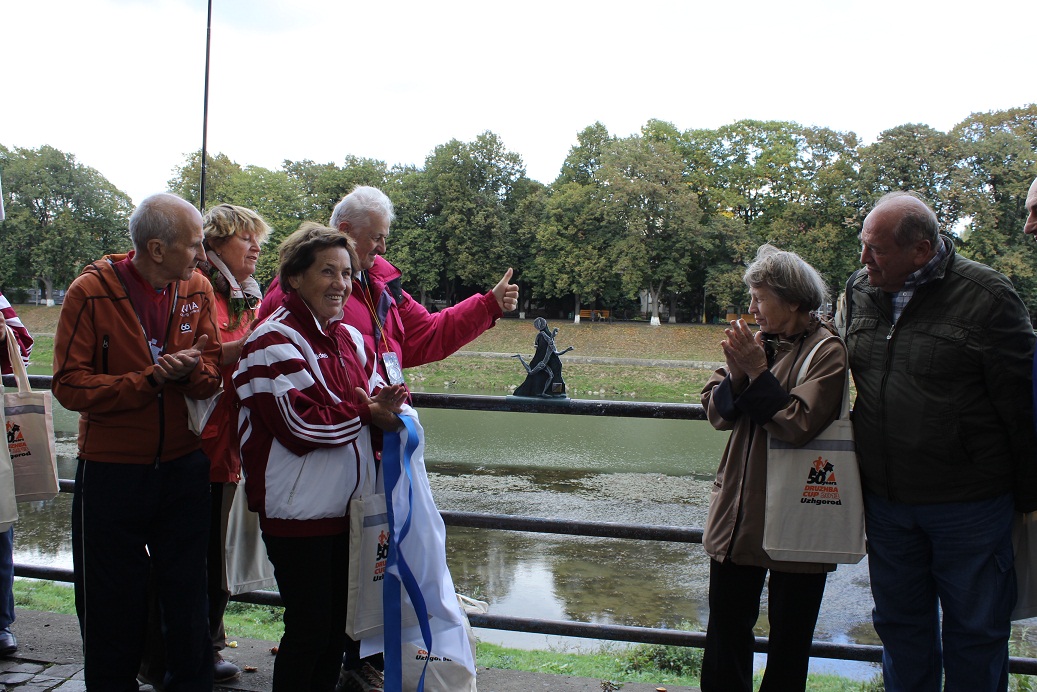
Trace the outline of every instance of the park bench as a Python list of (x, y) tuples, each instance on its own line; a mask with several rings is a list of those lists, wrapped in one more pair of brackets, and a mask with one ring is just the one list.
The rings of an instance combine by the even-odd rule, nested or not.
[(610, 310), (604, 309), (580, 309), (580, 320), (589, 319), (592, 321), (603, 321), (610, 320)]

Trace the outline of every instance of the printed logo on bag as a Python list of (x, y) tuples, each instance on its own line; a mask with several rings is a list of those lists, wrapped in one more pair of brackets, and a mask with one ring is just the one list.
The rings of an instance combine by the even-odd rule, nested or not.
[(6, 423), (7, 440), (11, 458), (13, 459), (19, 457), (30, 456), (31, 452), (21, 432), (21, 427), (15, 422), (8, 420)]
[(829, 505), (842, 505), (833, 466), (829, 460), (819, 456), (812, 464), (800, 502), (804, 504)]
[(430, 656), (428, 651), (419, 648), (415, 656), (415, 660), (435, 662), (438, 661), (444, 661), (451, 662), (452, 659), (436, 656)]
[(384, 579), (385, 569), (389, 551), (389, 536), (388, 532), (384, 530), (380, 532), (376, 549), (376, 560), (374, 568), (374, 575), (372, 582), (380, 581)]

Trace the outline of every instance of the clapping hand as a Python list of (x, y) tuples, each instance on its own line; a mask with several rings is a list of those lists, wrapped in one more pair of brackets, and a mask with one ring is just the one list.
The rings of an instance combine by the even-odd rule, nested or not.
[(407, 397), (407, 391), (405, 385), (390, 385), (380, 389), (372, 399), (362, 387), (355, 388), (358, 399), (368, 405), (373, 423), (384, 430), (391, 431), (399, 429), (401, 422), (397, 415), (401, 411)]
[(725, 329), (726, 339), (721, 342), (729, 373), (735, 382), (739, 382), (746, 377), (755, 379), (768, 369), (766, 355), (762, 343), (762, 331), (753, 333), (744, 320), (740, 319), (731, 322), (729, 328)]
[(156, 363), (155, 374), (160, 383), (182, 379), (191, 373), (197, 365), (208, 342), (208, 335), (203, 333), (190, 348), (172, 353), (162, 354)]

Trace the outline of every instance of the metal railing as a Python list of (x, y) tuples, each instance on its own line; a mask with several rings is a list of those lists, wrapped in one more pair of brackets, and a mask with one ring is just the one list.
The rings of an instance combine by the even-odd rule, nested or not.
[[(519, 397), (413, 393), (415, 407), (485, 411), (632, 417), (661, 419), (706, 420), (702, 405), (690, 404), (578, 400), (538, 400)], [(528, 516), (486, 514), (455, 511), (440, 511), (447, 526), (611, 538), (662, 541), (698, 544), (702, 542), (702, 529), (696, 528), (602, 522), (563, 520)], [(486, 614), (473, 614), (468, 617), (473, 627), (541, 634), (626, 642), (695, 647), (705, 647), (705, 633), (643, 627), (613, 625)], [(810, 650), (812, 657), (868, 662), (880, 662), (882, 649), (878, 646), (814, 641)], [(72, 583), (72, 571), (60, 568), (15, 564), (16, 576)], [(282, 606), (279, 593), (271, 591), (258, 591), (231, 597), (236, 601), (268, 606)], [(1010, 673), (1037, 675), (1037, 658), (1011, 657), (1009, 665)], [(47, 376), (30, 376), (33, 388), (49, 388), (51, 378)], [(756, 636), (754, 651), (767, 652), (768, 638)], [(61, 492), (73, 492), (74, 480), (60, 480)], [(4, 376), (4, 385), (8, 386), (8, 376)]]

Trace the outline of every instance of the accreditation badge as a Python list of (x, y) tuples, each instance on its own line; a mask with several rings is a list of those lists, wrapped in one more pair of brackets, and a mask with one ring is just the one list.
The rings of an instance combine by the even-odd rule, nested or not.
[(383, 354), (382, 359), (390, 385), (401, 385), (405, 383), (404, 377), (402, 371), (396, 352), (389, 351)]

